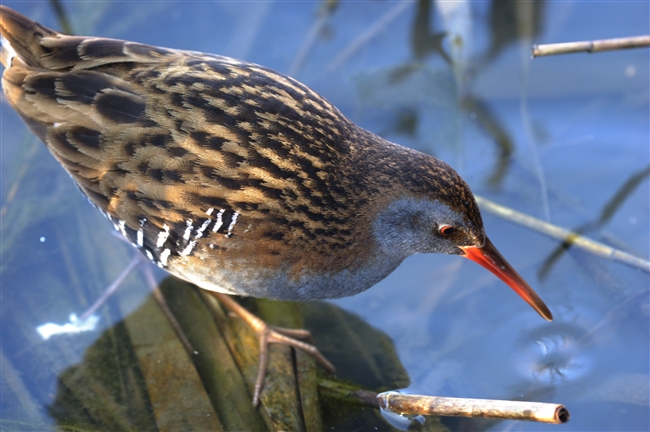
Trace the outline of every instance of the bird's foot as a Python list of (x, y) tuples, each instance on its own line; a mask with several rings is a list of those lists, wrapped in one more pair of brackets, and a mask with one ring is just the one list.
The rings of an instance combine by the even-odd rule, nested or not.
[(254, 407), (258, 405), (268, 363), (268, 358), (269, 352), (268, 345), (274, 343), (287, 345), (301, 350), (310, 355), (326, 369), (329, 373), (335, 373), (335, 368), (320, 352), (314, 345), (299, 340), (296, 338), (307, 339), (311, 339), (311, 335), (309, 331), (301, 329), (294, 329), (271, 326), (247, 310), (229, 296), (225, 294), (214, 292), (209, 292), (217, 298), (219, 302), (237, 316), (244, 320), (258, 335), (260, 351), (258, 369), (254, 387), (253, 402)]

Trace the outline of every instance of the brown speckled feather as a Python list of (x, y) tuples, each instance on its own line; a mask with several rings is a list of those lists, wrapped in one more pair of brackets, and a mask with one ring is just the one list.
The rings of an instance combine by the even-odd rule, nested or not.
[[(0, 31), (4, 39), (2, 59), (6, 68), (1, 82), (8, 100), (87, 195), (134, 245), (163, 268), (204, 288), (233, 293), (276, 298), (326, 298), (347, 295), (366, 289), (391, 272), (408, 254), (419, 252), (461, 253), (433, 238), (428, 245), (391, 256), (389, 250), (405, 215), (417, 225), (420, 204), (412, 204), (383, 218), (393, 202), (401, 200), (425, 201), (452, 218), (461, 229), (454, 245), (484, 244), (481, 218), (470, 190), (456, 172), (437, 159), (388, 142), (354, 125), (327, 101), (301, 83), (267, 68), (221, 56), (167, 49), (111, 39), (61, 35), (3, 7), (0, 11)], [(437, 221), (427, 221), (434, 225), (425, 229), (435, 232)]]

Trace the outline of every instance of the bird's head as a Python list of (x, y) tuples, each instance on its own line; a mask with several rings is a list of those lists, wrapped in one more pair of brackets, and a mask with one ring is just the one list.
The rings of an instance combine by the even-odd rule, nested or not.
[(410, 179), (402, 179), (401, 184), (406, 186), (390, 199), (381, 208), (375, 217), (372, 229), (374, 237), (383, 252), (401, 259), (417, 253), (439, 253), (459, 255), (478, 263), (496, 275), (517, 293), (545, 319), (552, 320), (552, 314), (542, 300), (496, 249), (485, 233), (479, 209), (469, 187), (451, 167), (431, 157), (427, 157), (427, 162), (414, 164), (408, 174), (402, 174)]

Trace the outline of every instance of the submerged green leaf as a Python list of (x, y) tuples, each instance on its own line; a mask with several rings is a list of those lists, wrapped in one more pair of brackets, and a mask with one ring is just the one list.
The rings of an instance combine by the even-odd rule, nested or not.
[[(323, 383), (332, 382), (333, 377), (321, 370), (310, 356), (282, 345), (272, 344), (260, 408), (255, 409), (251, 402), (258, 362), (259, 342), (252, 330), (240, 319), (228, 316), (212, 296), (188, 283), (170, 277), (161, 284), (161, 291), (194, 352), (187, 352), (152, 297), (124, 320), (104, 332), (86, 352), (81, 363), (69, 368), (59, 376), (57, 395), (48, 410), (63, 429), (116, 430), (321, 430), (328, 427), (338, 428), (368, 416), (369, 424), (386, 425), (377, 412), (328, 392), (323, 400)], [(297, 303), (247, 299), (243, 302), (272, 325), (300, 328), (304, 320), (320, 350), (337, 365), (339, 375), (356, 388), (377, 391), (406, 387), (409, 381), (389, 339), (353, 315), (325, 302)]]

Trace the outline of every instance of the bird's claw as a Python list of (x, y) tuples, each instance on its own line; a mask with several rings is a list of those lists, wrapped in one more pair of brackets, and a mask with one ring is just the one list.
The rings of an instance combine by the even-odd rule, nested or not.
[(258, 336), (259, 340), (259, 359), (258, 370), (254, 386), (253, 405), (258, 406), (268, 364), (269, 350), (267, 345), (275, 343), (289, 346), (303, 351), (312, 357), (323, 366), (323, 368), (332, 373), (335, 373), (335, 368), (320, 352), (314, 345), (298, 340), (299, 338), (311, 340), (311, 333), (303, 329), (294, 329), (271, 326), (244, 308), (238, 303), (226, 294), (215, 292), (210, 293), (217, 298), (220, 303), (248, 324)]
[(295, 338), (311, 339), (311, 333), (303, 329), (294, 329), (271, 326), (267, 324), (262, 328), (256, 331), (259, 339), (259, 365), (254, 387), (253, 404), (255, 407), (259, 404), (259, 400), (266, 373), (268, 362), (269, 345), (275, 343), (289, 346), (294, 348), (299, 349), (313, 357), (325, 369), (332, 374), (335, 373), (335, 368), (320, 352), (314, 345), (298, 340)]

